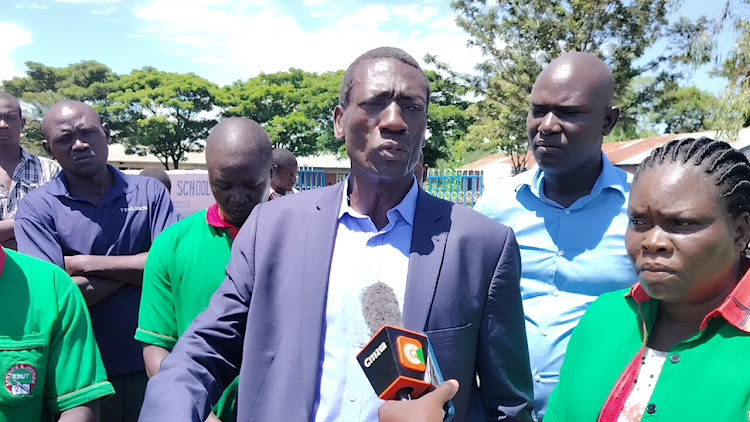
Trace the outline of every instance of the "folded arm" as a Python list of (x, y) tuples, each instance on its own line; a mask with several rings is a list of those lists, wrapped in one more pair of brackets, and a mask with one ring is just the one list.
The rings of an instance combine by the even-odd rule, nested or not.
[(87, 306), (90, 307), (95, 305), (118, 290), (126, 285), (126, 283), (99, 277), (72, 276), (73, 280), (81, 291)]
[(144, 252), (137, 255), (115, 256), (79, 255), (69, 256), (65, 257), (65, 270), (72, 276), (80, 276), (89, 277), (93, 276), (124, 283), (136, 285), (142, 285), (144, 267), (148, 256), (148, 252)]

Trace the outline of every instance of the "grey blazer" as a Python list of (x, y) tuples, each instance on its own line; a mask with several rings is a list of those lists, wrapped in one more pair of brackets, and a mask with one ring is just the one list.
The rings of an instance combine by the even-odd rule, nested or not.
[[(322, 336), (329, 274), (344, 183), (333, 186), (307, 191), (257, 206), (235, 240), (225, 282), (212, 298), (208, 309), (197, 318), (161, 365), (161, 372), (149, 382), (140, 422), (203, 421), (227, 385), (239, 374), (238, 421), (312, 421), (321, 367)], [(460, 390), (454, 401), (457, 422), (469, 420), (529, 420), (533, 394), (519, 285), (520, 271), (519, 250), (512, 231), (466, 207), (438, 199), (419, 189), (413, 232), (403, 315), (405, 328), (428, 333), (445, 377), (460, 381)]]

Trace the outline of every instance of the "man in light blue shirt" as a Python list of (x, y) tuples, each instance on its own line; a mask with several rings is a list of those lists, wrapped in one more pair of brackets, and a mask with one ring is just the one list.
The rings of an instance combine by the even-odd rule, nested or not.
[(543, 418), (550, 394), (557, 384), (567, 345), (573, 330), (591, 303), (602, 293), (632, 286), (637, 280), (625, 250), (624, 237), (628, 223), (627, 206), (631, 176), (611, 164), (601, 150), (603, 137), (611, 132), (619, 119), (619, 110), (612, 106), (614, 83), (610, 70), (595, 56), (584, 53), (568, 53), (554, 60), (539, 76), (533, 88), (527, 123), (530, 148), (539, 167), (506, 180), (480, 199), (475, 209), (515, 230), (521, 251), (522, 269), (521, 286), (535, 395), (534, 418), (539, 421)]

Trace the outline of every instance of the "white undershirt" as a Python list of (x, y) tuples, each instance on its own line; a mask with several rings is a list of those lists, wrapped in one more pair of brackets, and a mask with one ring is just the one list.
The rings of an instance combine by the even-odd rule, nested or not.
[(656, 385), (664, 364), (669, 352), (658, 351), (650, 348), (646, 348), (640, 370), (634, 387), (625, 403), (617, 422), (640, 422), (644, 412), (655, 389)]

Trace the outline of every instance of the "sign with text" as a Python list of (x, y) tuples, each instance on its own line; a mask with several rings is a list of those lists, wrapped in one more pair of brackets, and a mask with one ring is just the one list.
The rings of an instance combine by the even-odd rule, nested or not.
[[(182, 218), (186, 217), (196, 212), (207, 208), (215, 202), (209, 183), (208, 174), (207, 170), (167, 170), (171, 183), (171, 199), (176, 210)], [(138, 175), (139, 170), (127, 170), (126, 173)]]
[(174, 170), (168, 172), (172, 185), (171, 196), (175, 209), (184, 217), (209, 207), (215, 202), (208, 179), (208, 172), (204, 170)]

